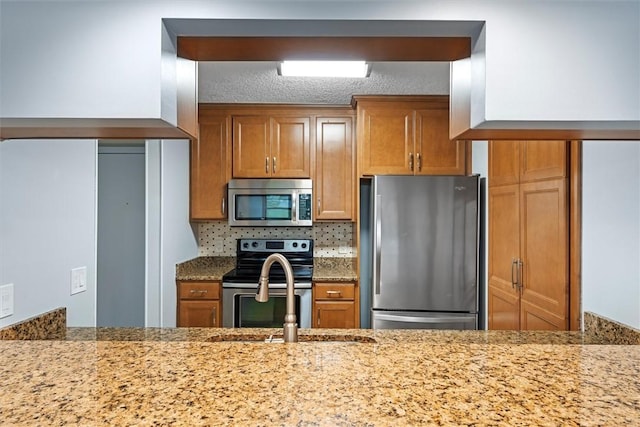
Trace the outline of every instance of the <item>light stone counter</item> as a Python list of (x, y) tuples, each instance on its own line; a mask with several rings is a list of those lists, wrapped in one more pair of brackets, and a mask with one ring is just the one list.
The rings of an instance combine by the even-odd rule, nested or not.
[(516, 426), (640, 425), (640, 346), (594, 345), (580, 333), (454, 332), (439, 331), (301, 330), (301, 338), (310, 334), (337, 339), (341, 336), (375, 342), (302, 342), (294, 344), (274, 344), (222, 341), (229, 338), (244, 340), (263, 336), (273, 330), (229, 329), (110, 329), (70, 328), (64, 340), (36, 341), (0, 341), (0, 425), (244, 425), (355, 426), (480, 425)]

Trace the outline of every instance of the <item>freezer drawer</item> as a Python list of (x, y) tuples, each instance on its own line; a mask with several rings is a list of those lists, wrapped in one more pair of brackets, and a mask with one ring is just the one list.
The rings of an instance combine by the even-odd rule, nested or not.
[(473, 330), (478, 329), (477, 315), (469, 313), (449, 313), (417, 312), (393, 311), (384, 311), (372, 310), (372, 329), (430, 329), (453, 330)]

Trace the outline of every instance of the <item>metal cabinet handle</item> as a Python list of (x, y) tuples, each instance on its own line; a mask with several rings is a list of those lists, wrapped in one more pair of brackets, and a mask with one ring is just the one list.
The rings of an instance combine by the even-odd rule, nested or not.
[(417, 170), (420, 171), (421, 171), (422, 167), (421, 153), (417, 153), (416, 155), (417, 163)]
[(414, 170), (413, 157), (413, 153), (409, 153), (409, 168), (412, 172)]
[(269, 174), (269, 158), (268, 155), (265, 159), (265, 173)]
[(317, 311), (317, 326), (320, 326), (320, 314), (321, 312), (319, 308)]
[(190, 294), (195, 295), (193, 294), (198, 294), (198, 296), (203, 296), (208, 293), (208, 290), (201, 290), (191, 289), (190, 292)]
[(215, 307), (213, 307), (212, 312), (212, 326), (217, 326), (217, 308)]
[(277, 163), (276, 157), (273, 157), (273, 171), (274, 175), (276, 173), (276, 169)]
[(522, 260), (518, 259), (517, 278), (517, 286), (519, 291), (522, 291), (523, 287), (522, 276), (523, 263)]
[(226, 212), (225, 211), (226, 208), (225, 203), (225, 197), (223, 197), (222, 200), (222, 205), (221, 207), (223, 216)]
[[(511, 271), (511, 278), (512, 288), (516, 289), (517, 285), (517, 275), (518, 265), (518, 261), (516, 258), (512, 258)], [(514, 275), (514, 266), (516, 271)]]
[(318, 216), (321, 212), (321, 199), (322, 198), (318, 197), (317, 202), (317, 210)]
[(327, 290), (326, 293), (328, 297), (340, 296), (342, 293), (341, 291), (335, 290)]

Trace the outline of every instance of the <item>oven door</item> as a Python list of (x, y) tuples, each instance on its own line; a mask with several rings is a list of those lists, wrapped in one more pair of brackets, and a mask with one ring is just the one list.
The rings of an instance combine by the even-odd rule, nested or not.
[[(252, 289), (237, 287), (230, 287), (227, 283), (223, 288), (222, 310), (223, 314), (223, 327), (236, 328), (246, 327), (251, 328), (281, 328), (284, 323), (284, 317), (286, 313), (286, 289), (280, 287), (276, 288), (269, 287), (269, 300), (264, 303), (257, 302), (255, 298), (256, 294), (255, 289), (257, 285)], [(294, 289), (297, 325), (301, 328), (311, 328), (312, 298), (312, 289)]]

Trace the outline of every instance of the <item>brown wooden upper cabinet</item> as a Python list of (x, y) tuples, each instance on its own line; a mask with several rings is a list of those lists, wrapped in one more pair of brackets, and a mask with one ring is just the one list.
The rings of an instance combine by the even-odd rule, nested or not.
[(190, 163), (190, 218), (194, 221), (202, 220), (223, 219), (227, 217), (227, 195), (226, 186), (231, 174), (231, 152), (229, 140), (230, 119), (227, 115), (201, 110), (199, 118), (199, 132), (198, 139), (191, 140)]
[(293, 178), (311, 178), (311, 165), (310, 121), (309, 117), (283, 115), (282, 116), (256, 115), (254, 116), (234, 116), (232, 140), (233, 150), (233, 169), (232, 174), (234, 178), (258, 178), (262, 177)]
[(522, 182), (530, 182), (547, 179), (567, 177), (568, 142), (564, 141), (491, 141), (489, 145), (489, 186), (516, 184)]
[(397, 174), (402, 175), (464, 175), (467, 171), (467, 141), (451, 141), (448, 136), (449, 122), (448, 96), (356, 96), (353, 100), (356, 106), (358, 123), (357, 136), (359, 156), (359, 175)]
[(354, 200), (355, 196), (354, 171), (355, 160), (354, 152), (355, 148), (353, 116), (317, 116), (316, 121), (316, 137), (315, 176), (313, 181), (316, 206), (315, 220), (352, 220), (354, 216)]

